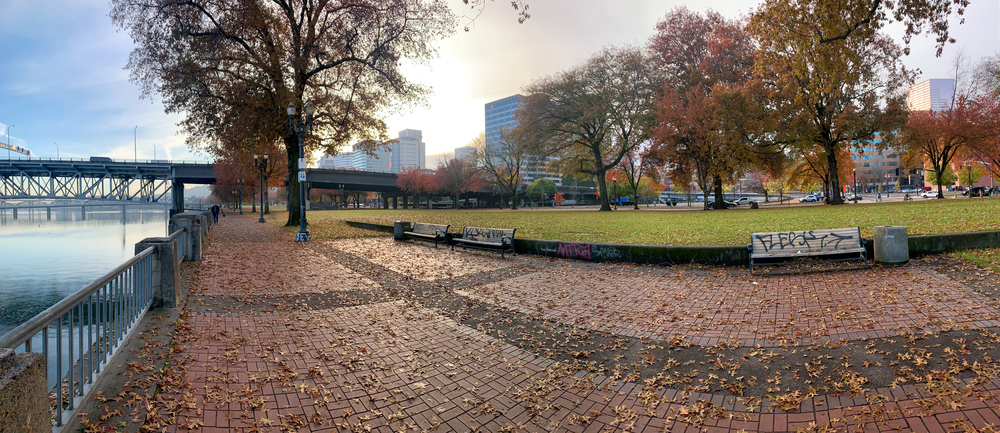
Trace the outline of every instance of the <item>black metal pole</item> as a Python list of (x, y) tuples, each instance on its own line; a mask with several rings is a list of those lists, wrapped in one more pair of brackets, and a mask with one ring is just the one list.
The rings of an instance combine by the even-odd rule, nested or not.
[(263, 173), (266, 162), (262, 161), (258, 168), (260, 175), (260, 187), (261, 191), (260, 206), (260, 216), (258, 222), (262, 223), (266, 222), (264, 218), (264, 195), (265, 191), (264, 184), (264, 177)]
[(241, 215), (243, 214), (242, 203), (242, 195), (243, 183), (239, 182), (239, 209), (239, 214)]
[[(296, 236), (296, 241), (310, 242), (310, 235), (307, 228), (306, 215), (306, 182), (299, 180), (300, 198), (300, 228)], [(301, 121), (301, 118), (298, 118), (297, 127), (299, 149), (299, 161), (304, 160), (304, 127)], [(304, 171), (305, 167), (299, 166), (298, 169), (300, 173)]]

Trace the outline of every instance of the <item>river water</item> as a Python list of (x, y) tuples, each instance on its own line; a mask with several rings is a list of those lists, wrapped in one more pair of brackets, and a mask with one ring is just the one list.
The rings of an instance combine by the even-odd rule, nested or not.
[(45, 208), (19, 209), (15, 220), (12, 209), (0, 207), (0, 336), (62, 299), (92, 282), (134, 255), (134, 244), (148, 237), (161, 237), (167, 235), (168, 210), (165, 206), (155, 205), (86, 205), (85, 216), (81, 206), (51, 208), (51, 220)]

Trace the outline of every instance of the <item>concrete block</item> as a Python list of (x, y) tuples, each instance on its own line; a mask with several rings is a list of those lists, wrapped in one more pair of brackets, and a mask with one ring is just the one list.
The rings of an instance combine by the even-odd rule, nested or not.
[(46, 367), (43, 354), (37, 353), (15, 353), (10, 349), (0, 349), (0, 432), (50, 433), (52, 428), (47, 389)]
[(172, 233), (179, 229), (183, 228), (187, 229), (186, 247), (185, 256), (187, 261), (200, 261), (203, 241), (201, 225), (201, 220), (197, 214), (193, 213), (179, 213), (171, 217), (169, 233)]
[(134, 245), (137, 254), (152, 246), (155, 247), (153, 269), (153, 302), (152, 307), (175, 308), (180, 297), (184, 296), (180, 275), (179, 263), (177, 261), (177, 245), (176, 241), (163, 237), (145, 238)]
[(904, 263), (909, 260), (909, 248), (907, 236), (907, 228), (904, 226), (876, 226), (873, 231), (874, 249), (874, 257), (877, 262), (891, 264)]

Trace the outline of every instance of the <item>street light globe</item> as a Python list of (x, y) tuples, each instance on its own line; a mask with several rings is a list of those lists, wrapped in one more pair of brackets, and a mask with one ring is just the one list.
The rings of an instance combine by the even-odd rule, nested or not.
[(267, 152), (266, 151), (263, 155), (264, 162), (265, 161), (267, 161), (269, 157), (269, 153)]
[(307, 101), (303, 108), (304, 109), (304, 113), (309, 117), (313, 116), (314, 112), (315, 112), (315, 108), (311, 102), (312, 101)]
[(286, 109), (288, 115), (290, 116), (294, 116), (296, 112), (296, 109), (294, 103), (289, 103)]

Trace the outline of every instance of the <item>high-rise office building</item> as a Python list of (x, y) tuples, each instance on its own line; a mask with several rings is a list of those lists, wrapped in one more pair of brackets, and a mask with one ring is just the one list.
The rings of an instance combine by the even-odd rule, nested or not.
[[(485, 148), (488, 155), (494, 152), (500, 145), (501, 136), (502, 132), (518, 125), (516, 114), (517, 110), (523, 105), (525, 97), (519, 94), (511, 96), (487, 103), (485, 107)], [(562, 176), (558, 173), (549, 173), (546, 169), (547, 164), (555, 158), (530, 157), (522, 169), (522, 176), (525, 184), (529, 184), (538, 178), (547, 178), (554, 181), (557, 186), (562, 184)]]
[(426, 164), (425, 144), (422, 140), (422, 132), (419, 130), (407, 129), (399, 132), (399, 136), (397, 142), (392, 145), (392, 163), (390, 171), (397, 174), (404, 168), (415, 166), (425, 170)]
[(502, 131), (515, 127), (518, 123), (515, 116), (517, 111), (523, 103), (525, 96), (518, 94), (485, 104), (485, 146), (488, 152), (492, 152), (498, 146)]
[(955, 87), (955, 83), (954, 79), (927, 79), (910, 87), (907, 94), (907, 103), (910, 111), (926, 111), (930, 110), (937, 111), (949, 109), (954, 101)]
[(471, 146), (465, 146), (454, 149), (454, 159), (460, 159), (472, 162), (476, 159), (476, 148)]

